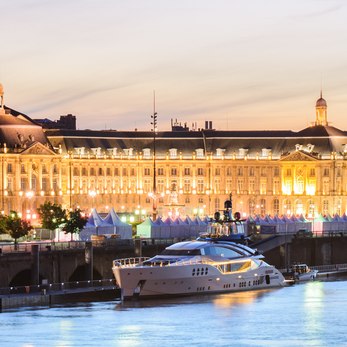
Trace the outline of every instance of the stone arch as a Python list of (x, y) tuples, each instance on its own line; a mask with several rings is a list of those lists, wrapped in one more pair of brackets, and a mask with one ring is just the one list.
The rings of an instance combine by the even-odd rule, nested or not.
[[(82, 281), (86, 281), (90, 280), (90, 269), (88, 264), (84, 264), (79, 266), (75, 269), (75, 271), (70, 276), (68, 281), (71, 282)], [(93, 269), (93, 280), (102, 280), (102, 277), (100, 273), (94, 268)]]

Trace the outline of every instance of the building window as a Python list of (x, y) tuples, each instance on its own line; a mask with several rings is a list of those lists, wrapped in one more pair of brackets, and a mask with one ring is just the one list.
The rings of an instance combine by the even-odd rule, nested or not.
[(169, 155), (171, 159), (173, 159), (177, 158), (177, 150), (176, 148), (173, 148), (169, 149)]
[(243, 190), (243, 181), (242, 179), (238, 179), (237, 182), (237, 194), (241, 194)]
[(220, 186), (221, 184), (220, 179), (216, 179), (214, 182), (214, 192), (218, 194), (218, 192), (219, 194), (221, 189)]
[(279, 199), (274, 199), (273, 202), (273, 209), (274, 215), (279, 215)]
[(215, 174), (216, 176), (220, 176), (220, 168), (215, 168)]
[(164, 180), (162, 179), (158, 179), (157, 182), (157, 189), (158, 193), (163, 193), (164, 191)]
[(54, 164), (53, 169), (53, 174), (58, 174), (58, 169), (56, 164)]
[(12, 173), (12, 165), (13, 164), (9, 163), (7, 165), (7, 173)]
[(309, 176), (310, 175), (312, 177), (316, 176), (315, 175), (315, 168), (310, 168)]
[(261, 169), (261, 175), (262, 177), (266, 177), (267, 173), (266, 174), (266, 169), (267, 168), (263, 167)]
[(250, 216), (255, 215), (255, 201), (252, 199), (250, 199), (249, 202), (249, 214)]
[(255, 181), (256, 180), (252, 179), (250, 180), (249, 181), (249, 194), (254, 194), (255, 192)]
[(132, 167), (130, 170), (130, 176), (136, 176), (136, 173), (135, 168)]
[(90, 168), (90, 176), (95, 176), (95, 169), (94, 168)]
[(260, 194), (265, 195), (267, 192), (267, 184), (265, 180), (264, 180), (260, 182)]
[(228, 166), (226, 169), (226, 175), (228, 176), (232, 176), (232, 167)]
[(103, 169), (101, 168), (98, 169), (98, 174), (99, 176), (103, 176)]
[(292, 177), (290, 176), (292, 176), (292, 172), (290, 168), (287, 168), (286, 171), (286, 176)]
[(265, 216), (266, 212), (266, 201), (265, 199), (261, 199), (260, 202), (260, 214), (263, 216)]
[(186, 176), (190, 176), (190, 168), (184, 168), (184, 175)]
[(249, 176), (252, 177), (256, 174), (255, 173), (254, 167), (250, 167), (249, 170)]
[(322, 211), (324, 215), (327, 215), (329, 212), (329, 201), (327, 200), (323, 200), (323, 211)]
[(296, 181), (295, 193), (298, 194), (303, 194), (305, 189), (304, 185), (304, 181), (303, 177), (298, 177)]
[(37, 189), (37, 180), (36, 176), (32, 176), (31, 181), (31, 189), (34, 191), (38, 190)]
[(44, 177), (42, 179), (42, 190), (44, 191), (48, 191), (48, 178)]
[(324, 168), (323, 172), (323, 176), (328, 177), (329, 175), (329, 168)]
[(122, 168), (122, 176), (127, 176), (127, 168)]
[(204, 175), (204, 171), (203, 168), (197, 168), (197, 175), (199, 176), (203, 176)]
[(199, 197), (198, 202), (199, 204), (203, 204), (204, 203), (204, 199), (201, 197)]
[(328, 195), (329, 193), (329, 179), (324, 179), (323, 182), (323, 195)]
[(114, 176), (119, 176), (119, 168), (117, 167), (118, 168), (114, 168)]
[(21, 173), (24, 174), (26, 173), (25, 165), (23, 164), (21, 164)]
[(231, 179), (227, 179), (226, 182), (226, 192), (229, 193), (232, 191), (232, 181)]
[(150, 168), (144, 168), (144, 175), (146, 176), (150, 176)]
[(147, 179), (145, 179), (144, 182), (144, 193), (148, 193), (151, 192), (152, 184), (151, 180)]
[(278, 177), (279, 175), (279, 167), (274, 167), (274, 176)]
[(197, 192), (199, 193), (203, 193), (204, 191), (204, 180), (200, 179), (197, 181)]
[(238, 167), (237, 170), (237, 176), (243, 176), (243, 168), (242, 167)]
[(204, 150), (202, 149), (196, 149), (196, 157), (199, 158), (203, 158), (204, 156)]
[(177, 176), (177, 168), (171, 168), (171, 176)]
[(159, 176), (163, 176), (164, 174), (164, 168), (158, 168), (157, 173)]
[(190, 203), (190, 199), (191, 198), (187, 197), (185, 199), (185, 204), (189, 204)]
[(287, 215), (288, 215), (292, 214), (291, 203), (291, 201), (287, 199), (288, 200), (284, 200), (283, 203), (283, 213)]
[(219, 211), (220, 209), (220, 199), (219, 198), (215, 198), (215, 211)]
[(106, 168), (106, 174), (107, 176), (111, 176), (111, 168)]
[(144, 148), (143, 151), (143, 157), (148, 159), (148, 157), (149, 159), (151, 155), (150, 154), (150, 150), (151, 152), (150, 148)]
[(273, 194), (276, 194), (274, 195), (280, 194), (280, 182), (278, 178), (275, 178), (273, 182)]
[(185, 179), (184, 182), (184, 193), (190, 193), (191, 189), (191, 181), (189, 179)]

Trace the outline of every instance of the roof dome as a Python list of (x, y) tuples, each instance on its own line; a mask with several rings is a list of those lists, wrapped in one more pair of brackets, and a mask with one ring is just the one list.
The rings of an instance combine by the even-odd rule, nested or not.
[(321, 97), (323, 96), (321, 94), (321, 96), (316, 102), (316, 107), (327, 107), (327, 103), (325, 99)]

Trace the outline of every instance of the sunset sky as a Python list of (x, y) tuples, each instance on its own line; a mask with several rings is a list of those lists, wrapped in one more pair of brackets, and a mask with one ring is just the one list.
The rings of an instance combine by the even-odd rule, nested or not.
[(0, 6), (1, 53), (0, 58), (0, 79), (5, 91), (5, 104), (34, 118), (58, 119), (60, 115), (71, 113), (77, 116), (77, 128), (84, 129), (150, 130), (150, 116), (153, 111), (153, 93), (155, 89), (159, 130), (169, 130), (171, 117), (191, 127), (192, 122), (203, 128), (205, 120), (212, 120), (214, 128), (242, 130), (285, 129), (300, 130), (315, 120), (315, 104), (321, 89), (328, 104), (328, 121), (334, 126), (346, 131), (347, 90), (347, 1), (341, 0), (96, 0), (12, 0), (3, 2)]

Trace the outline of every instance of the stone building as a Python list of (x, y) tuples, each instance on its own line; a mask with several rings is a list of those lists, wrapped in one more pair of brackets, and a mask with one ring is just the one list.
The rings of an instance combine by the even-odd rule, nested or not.
[[(156, 191), (155, 198), (158, 215), (164, 215), (179, 210), (182, 215), (206, 214), (211, 215), (217, 210), (223, 209), (224, 201), (233, 195), (233, 210), (241, 212), (242, 216), (258, 214), (303, 214), (309, 217), (316, 213), (331, 214), (344, 214), (347, 208), (347, 133), (329, 125), (327, 118), (327, 103), (321, 96), (316, 103), (316, 119), (312, 125), (298, 132), (288, 131), (222, 131), (212, 129), (212, 122), (206, 122), (205, 128), (191, 131), (186, 127), (172, 126), (172, 130), (155, 133), (140, 131), (103, 131), (60, 129), (43, 129), (28, 117), (4, 106), (1, 89), (0, 127), (1, 143), (1, 209), (7, 213), (11, 209), (20, 211), (32, 219), (38, 206), (46, 200), (62, 204), (66, 208), (78, 207), (89, 211), (93, 206), (102, 213), (113, 207), (118, 212), (152, 214), (154, 179)], [(155, 140), (155, 160), (153, 153)]]

